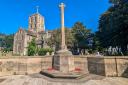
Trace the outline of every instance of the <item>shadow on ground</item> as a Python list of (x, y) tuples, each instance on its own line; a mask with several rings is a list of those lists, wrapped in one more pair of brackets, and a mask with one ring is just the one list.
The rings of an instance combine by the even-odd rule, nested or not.
[(1, 83), (7, 79), (0, 79), (0, 83)]

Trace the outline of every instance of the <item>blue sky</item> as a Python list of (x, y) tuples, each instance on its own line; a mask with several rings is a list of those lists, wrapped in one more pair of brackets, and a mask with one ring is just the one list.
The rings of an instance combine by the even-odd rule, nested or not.
[(20, 28), (18, 27), (22, 27), (26, 29), (27, 29), (28, 25), (28, 17), (34, 13), (36, 12), (36, 6), (39, 6), (39, 13), (45, 17), (45, 21), (46, 29), (49, 30), (55, 29), (60, 27), (60, 10), (58, 6), (61, 2), (64, 2), (66, 4), (65, 13), (65, 26), (71, 28), (75, 22), (79, 21), (83, 23), (86, 27), (90, 29), (94, 32), (98, 29), (98, 22), (100, 15), (104, 12), (111, 6), (108, 2), (108, 0), (0, 0), (0, 33), (12, 34), (13, 33), (18, 32), (16, 31)]

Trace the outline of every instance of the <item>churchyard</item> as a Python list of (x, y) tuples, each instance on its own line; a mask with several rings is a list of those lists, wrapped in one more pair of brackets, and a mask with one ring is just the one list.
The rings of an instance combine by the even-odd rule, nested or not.
[[(4, 50), (0, 52), (0, 85), (128, 85), (128, 58), (127, 54), (128, 50), (128, 46), (127, 41), (125, 42), (121, 42), (117, 37), (119, 36), (114, 36), (114, 40), (110, 40), (103, 36), (104, 32), (102, 28), (103, 24), (102, 22), (100, 23), (102, 31), (98, 31), (99, 34), (96, 35), (90, 32), (90, 30), (85, 30), (86, 26), (85, 28), (80, 22), (78, 22), (74, 25), (73, 30), (68, 30), (65, 28), (64, 19), (65, 9), (66, 5), (64, 3), (60, 3), (59, 6), (60, 10), (61, 22), (61, 28), (58, 30), (51, 32), (52, 31), (46, 32), (45, 30), (44, 21), (44, 17), (41, 16), (38, 11), (38, 6), (37, 8), (37, 12), (31, 16), (29, 18), (29, 23), (28, 30), (25, 30), (21, 28), (18, 31), (13, 37), (14, 37), (13, 42), (13, 46), (7, 49), (5, 44), (4, 48)], [(72, 33), (72, 36), (68, 36), (67, 34), (68, 32)], [(98, 37), (101, 40), (97, 40), (97, 35)], [(56, 33), (60, 33), (58, 37)], [(122, 4), (121, 1), (117, 4)], [(107, 35), (109, 39), (110, 36)], [(73, 40), (70, 42), (68, 41)], [(101, 42), (102, 39), (103, 42)], [(107, 41), (108, 39), (109, 43)], [(119, 43), (116, 42), (118, 41)]]

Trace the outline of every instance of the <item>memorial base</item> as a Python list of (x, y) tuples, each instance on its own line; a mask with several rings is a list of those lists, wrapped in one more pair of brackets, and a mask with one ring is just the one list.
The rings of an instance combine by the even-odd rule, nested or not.
[(52, 69), (48, 70), (44, 70), (40, 73), (42, 74), (49, 77), (54, 78), (63, 78), (76, 79), (84, 75), (86, 75), (80, 72), (75, 72), (74, 57), (70, 51), (66, 50), (61, 50), (57, 52), (53, 57), (53, 61), (52, 62), (53, 64)]
[(65, 79), (79, 79), (84, 78), (82, 77), (88, 74), (78, 73), (73, 72), (63, 73), (61, 72), (56, 70), (48, 71), (49, 70), (45, 70), (40, 73), (46, 76), (52, 78)]
[(71, 52), (67, 50), (61, 50), (57, 52), (53, 57), (53, 67), (54, 69), (59, 71), (63, 73), (67, 73), (74, 70), (74, 58)]

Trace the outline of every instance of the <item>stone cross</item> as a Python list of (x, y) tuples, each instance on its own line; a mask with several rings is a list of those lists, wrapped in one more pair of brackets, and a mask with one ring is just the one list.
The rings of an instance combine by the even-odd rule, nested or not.
[(39, 12), (39, 6), (36, 6), (36, 10), (38, 14)]
[(61, 10), (61, 50), (63, 50), (67, 49), (65, 42), (65, 33), (64, 20), (64, 7), (65, 7), (64, 3), (61, 3), (59, 6)]

